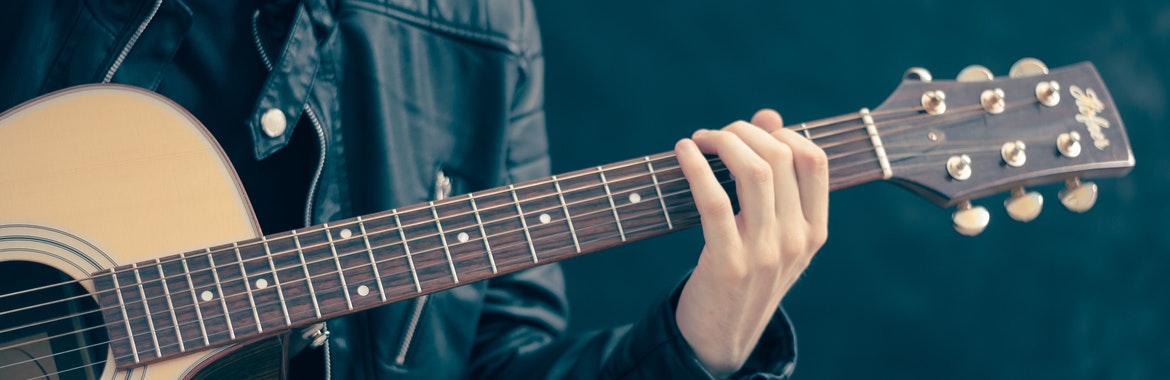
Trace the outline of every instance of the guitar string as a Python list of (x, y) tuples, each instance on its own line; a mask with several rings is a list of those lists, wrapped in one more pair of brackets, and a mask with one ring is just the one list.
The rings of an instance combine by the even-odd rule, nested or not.
[[(349, 270), (360, 269), (364, 267), (391, 260), (404, 258), (400, 256), (398, 257), (389, 259), (375, 262), (376, 263), (364, 263), (357, 266), (344, 269), (341, 271), (336, 271), (309, 276), (309, 278), (335, 275), (344, 276), (343, 272)], [(558, 238), (567, 233), (563, 232), (553, 234), (539, 237), (534, 240), (538, 241), (553, 238)], [(654, 207), (653, 210), (632, 216), (631, 218), (635, 218), (646, 215), (656, 215), (660, 213)], [(99, 325), (88, 328), (60, 335), (69, 335), (79, 333), (86, 330), (105, 327), (104, 325)], [(131, 319), (137, 319), (152, 318), (156, 315), (162, 314), (164, 317), (166, 313), (152, 313), (149, 315), (137, 316)], [(600, 224), (587, 226), (581, 229), (586, 229), (611, 224), (615, 224), (618, 222), (607, 222)], [(422, 267), (424, 269), (444, 266), (444, 262), (440, 262)], [(225, 298), (236, 297), (242, 297), (248, 293), (235, 293), (233, 294), (224, 295)], [(348, 252), (338, 256), (350, 256), (354, 254), (359, 254), (365, 252), (359, 249), (358, 251), (352, 252)], [(688, 192), (690, 189), (673, 193), (669, 193), (662, 196), (665, 197), (672, 196)], [(518, 242), (518, 243), (506, 246), (504, 248), (520, 247), (526, 244), (523, 242)], [(676, 208), (690, 206), (690, 204), (673, 204), (669, 208), (678, 209)], [(254, 308), (254, 313), (258, 312), (259, 306), (268, 306), (276, 304), (276, 303), (271, 302), (266, 304), (261, 304)], [(587, 215), (606, 212), (606, 210), (597, 211), (579, 215), (579, 217)], [(152, 333), (148, 331), (132, 335), (136, 340), (138, 336)], [(334, 291), (342, 286), (336, 286), (323, 290), (326, 291)], [(174, 343), (157, 348), (160, 350), (167, 347), (176, 345), (179, 343)], [(229, 281), (240, 281), (244, 279), (243, 277), (226, 280)], [(437, 278), (435, 279), (427, 280), (423, 282), (431, 282), (441, 280), (444, 278)], [(297, 314), (312, 314), (312, 310), (308, 310)], [(521, 231), (519, 229), (503, 232), (506, 233), (513, 233)], [(586, 243), (602, 240), (605, 240), (609, 238), (589, 240)], [(222, 314), (216, 317), (228, 318), (229, 314)], [(551, 208), (539, 210), (540, 211), (546, 211), (555, 209), (558, 207), (549, 207)], [(82, 349), (106, 343), (104, 342), (81, 348)], [(313, 295), (307, 294), (305, 295), (297, 297), (299, 298), (310, 297)], [(176, 331), (176, 335), (181, 339), (180, 329)], [(301, 281), (302, 280), (295, 280), (286, 283), (290, 284)], [(184, 323), (181, 325), (189, 325), (198, 321)], [(437, 250), (435, 249), (420, 252), (419, 254)], [(559, 218), (554, 221), (560, 222), (566, 219)], [(388, 244), (377, 248), (383, 248), (394, 244)], [(647, 228), (633, 232), (635, 233), (649, 229)], [(117, 340), (130, 339), (130, 337), (120, 338)], [(218, 333), (213, 333), (212, 335), (222, 334), (226, 332), (220, 332)], [(646, 200), (649, 202), (656, 197), (652, 197)], [(190, 307), (200, 307), (194, 304), (193, 303)], [(650, 186), (645, 186), (637, 189), (644, 189)], [(324, 260), (320, 260), (317, 262), (329, 261), (328, 259)], [(263, 326), (263, 321), (261, 321), (259, 325)], [(470, 240), (463, 243), (468, 243), (472, 241)], [(623, 190), (631, 192), (634, 190)], [(628, 207), (628, 205), (624, 205), (621, 207)], [(550, 220), (550, 224), (555, 220)], [(340, 306), (340, 301), (336, 303)], [(159, 329), (156, 329), (155, 332), (156, 334)], [(502, 235), (500, 234), (496, 234), (495, 236)], [(933, 167), (937, 165), (929, 165)], [(519, 259), (523, 261), (527, 259)], [(273, 276), (277, 276), (274, 272)], [(370, 280), (378, 280), (373, 278)], [(474, 239), (479, 241), (479, 238)], [(722, 183), (729, 183), (730, 181)], [(282, 328), (288, 326), (281, 326)]]
[[(155, 299), (164, 297), (166, 296), (158, 296), (156, 297), (148, 298), (143, 300), (143, 302), (147, 302), (152, 299)], [(426, 236), (417, 238), (412, 240), (424, 239), (424, 238), (436, 236), (438, 234), (433, 234)], [(425, 222), (416, 223), (415, 225), (429, 224), (432, 221), (423, 221)], [(550, 207), (546, 209), (538, 210), (539, 211), (547, 211), (555, 209), (555, 205), (554, 207)], [(319, 262), (331, 261), (327, 258), (325, 259), (314, 261)], [(223, 267), (236, 265), (236, 262), (231, 264), (225, 264)], [(167, 278), (161, 278), (156, 281), (161, 282), (167, 280)], [(208, 270), (217, 269), (217, 268), (207, 268), (203, 270)], [(264, 257), (259, 257), (258, 258), (254, 258), (248, 260), (260, 259)], [(322, 228), (321, 230), (317, 230), (316, 232), (320, 232), (326, 228)], [(155, 280), (151, 280), (143, 283), (144, 284)], [(419, 254), (426, 253), (426, 251), (422, 252), (419, 252)], [(861, 163), (869, 163), (868, 160)], [(321, 244), (318, 246), (323, 246), (327, 244)], [(242, 261), (237, 264), (242, 265)], [(283, 268), (280, 270), (289, 269), (287, 268)], [(641, 188), (646, 188), (649, 186), (645, 186)], [(241, 274), (241, 280), (244, 278)], [(110, 289), (115, 291), (119, 289), (117, 289)], [(246, 290), (250, 292), (250, 289), (244, 289)], [(131, 286), (138, 286), (136, 285), (128, 285)], [(641, 164), (639, 163), (633, 163), (636, 164)], [(240, 293), (243, 294), (248, 294), (246, 293)], [(109, 289), (105, 291), (110, 291)], [(21, 309), (26, 309), (25, 307)], [(68, 318), (67, 316), (63, 318)], [(62, 319), (61, 317), (57, 319)], [(84, 297), (85, 295), (80, 296)], [(597, 197), (596, 199), (601, 197)], [(173, 276), (170, 278), (174, 278)], [(406, 241), (409, 242), (410, 240)], [(434, 249), (437, 250), (438, 248)], [(670, 157), (665, 157), (668, 158)], [(503, 205), (506, 206), (508, 205)], [(428, 250), (431, 251), (433, 250)]]
[[(846, 121), (855, 121), (861, 118), (850, 114), (846, 114), (799, 125), (785, 126), (786, 129), (803, 131), (840, 125)], [(0, 298), (60, 286), (92, 280), (97, 276), (92, 276), (86, 278), (67, 281), (0, 295)], [(816, 136), (810, 135), (811, 140), (829, 137), (843, 133), (865, 130), (863, 125), (852, 128), (846, 128)], [(916, 112), (921, 111), (922, 107), (910, 107), (905, 109), (884, 110), (871, 113), (871, 116), (877, 116), (908, 112)], [(854, 142), (869, 140), (869, 135), (863, 137), (822, 146), (823, 149)], [(629, 163), (605, 169), (609, 171), (621, 169), (632, 166), (645, 164), (633, 158)], [(553, 181), (545, 181), (526, 184), (514, 187), (519, 190), (534, 186), (545, 185)], [(208, 254), (227, 252), (236, 247), (230, 248), (225, 247), (214, 251), (196, 253), (196, 257)], [(100, 274), (99, 276), (104, 276), (134, 271), (133, 267)], [(669, 159), (673, 156), (671, 151), (645, 157), (659, 156), (653, 160)], [(559, 180), (568, 180), (596, 173), (585, 169), (581, 174), (562, 178)], [(497, 192), (483, 194), (479, 196), (489, 196), (502, 194), (508, 191), (499, 188)], [(168, 261), (161, 261), (152, 265), (179, 262), (179, 258), (169, 258)], [(883, 120), (882, 123), (894, 123), (915, 118)], [(919, 118), (939, 118), (938, 116), (926, 114), (918, 114)], [(261, 240), (237, 247), (244, 248), (257, 244), (262, 244)], [(873, 147), (856, 151), (850, 153), (861, 153), (873, 151)], [(374, 221), (384, 217), (392, 217), (392, 214), (373, 218), (367, 220)], [(352, 222), (336, 226), (341, 227), (351, 226), (357, 223)], [(964, 108), (955, 108), (952, 114), (959, 112)], [(970, 108), (978, 110), (980, 106), (973, 106)], [(441, 203), (434, 206), (441, 206), (449, 203)], [(549, 194), (541, 197), (552, 196), (556, 194)], [(318, 232), (321, 230), (315, 230), (307, 232)], [(940, 118), (945, 122), (948, 118)], [(508, 207), (508, 205), (502, 205), (499, 207)], [(838, 156), (845, 156), (849, 154), (842, 154)]]
[[(265, 259), (268, 256), (260, 256), (241, 261), (238, 263), (231, 263), (213, 267), (206, 268), (191, 273), (197, 273), (201, 271), (207, 271), (220, 268), (234, 266), (248, 261)], [(210, 252), (213, 253), (217, 253), (230, 252), (239, 248), (245, 248), (251, 245), (255, 245), (257, 242), (252, 243), (230, 247), (228, 247)], [(607, 181), (607, 183), (617, 183), (625, 180), (639, 178), (644, 178), (645, 174), (640, 174), (621, 178), (613, 181)], [(608, 169), (606, 170), (615, 170), (632, 166), (645, 164), (645, 161), (635, 161), (637, 162), (632, 162), (628, 164)], [(424, 220), (424, 221), (408, 225), (402, 226), (402, 228), (406, 228), (423, 225), (428, 225), (435, 221), (431, 220)], [(127, 288), (136, 286), (139, 284), (133, 284), (112, 289), (107, 289), (97, 293), (101, 294), (105, 292), (116, 291)], [(168, 278), (162, 278), (149, 280), (142, 283), (142, 284), (146, 284), (154, 282), (160, 282), (172, 278), (185, 276), (180, 274), (179, 276), (172, 276)], [(589, 185), (571, 189), (567, 192), (561, 192), (564, 193), (568, 193), (577, 190), (587, 189), (592, 190), (596, 190), (596, 185), (589, 186)], [(481, 211), (488, 211), (495, 208), (510, 207), (514, 205), (508, 203), (484, 209)], [(356, 221), (352, 223), (345, 223), (333, 226), (331, 228), (336, 229), (357, 224)], [(407, 244), (411, 241), (437, 236), (437, 234), (432, 234), (430, 235), (420, 236), (413, 239), (408, 239)], [(530, 202), (547, 197), (556, 196), (556, 194), (550, 194), (525, 200)], [(62, 300), (58, 300), (55, 302), (63, 302), (74, 299), (83, 298), (89, 294), (86, 294)], [(454, 217), (470, 215), (470, 212), (464, 212), (463, 214), (450, 215), (443, 218), (454, 218)], [(312, 233), (321, 232), (326, 229), (323, 227), (315, 230), (307, 230), (303, 233)], [(675, 157), (668, 152), (665, 156), (658, 158), (654, 160), (663, 160)], [(855, 166), (859, 164), (865, 164), (872, 163), (872, 161), (867, 160), (846, 166), (848, 167)], [(11, 311), (8, 312), (20, 311), (25, 309), (38, 307), (44, 305), (36, 305)], [(424, 210), (423, 208), (422, 208), (403, 211), (395, 211), (400, 213)], [(328, 245), (330, 243), (325, 243), (307, 247), (308, 248), (314, 248)], [(556, 207), (550, 207), (550, 208), (539, 210), (537, 211), (548, 211), (558, 208)], [(596, 174), (590, 171), (587, 171), (581, 175), (589, 175)], [(275, 254), (280, 254), (294, 252), (291, 250), (287, 251), (279, 252)], [(584, 201), (593, 201), (602, 197), (595, 197)], [(566, 180), (581, 176), (579, 174), (578, 176), (565, 177)], [(322, 262), (329, 261), (329, 259), (324, 259), (313, 262)], [(163, 262), (149, 265), (156, 266), (161, 266)], [(187, 258), (198, 258), (200, 255), (194, 255)], [(869, 138), (867, 137), (853, 141), (862, 141)], [(665, 172), (676, 167), (665, 169), (660, 172)], [(374, 221), (380, 218), (374, 218), (373, 219), (369, 219), (366, 221)], [(168, 263), (179, 262), (179, 260), (168, 261)], [(124, 271), (124, 273), (135, 269), (132, 268)], [(644, 186), (638, 189), (648, 188), (650, 186)], [(529, 187), (537, 185), (538, 184), (530, 184)], [(112, 273), (105, 273), (102, 275), (109, 275)], [(830, 169), (839, 169), (837, 166)], [(454, 200), (459, 200), (459, 198), (451, 198)], [(884, 114), (889, 114), (894, 112), (887, 112)], [(867, 151), (873, 151), (870, 147)], [(446, 204), (452, 204), (456, 202), (450, 202)], [(385, 217), (394, 216), (392, 215), (382, 216)], [(891, 136), (892, 132), (886, 135)], [(441, 206), (439, 203), (434, 206)], [(0, 313), (2, 315), (9, 312)], [(1, 298), (8, 295), (2, 295)], [(288, 268), (283, 268), (280, 270), (287, 269)], [(263, 244), (263, 241), (258, 242)], [(492, 220), (487, 223), (493, 222)], [(497, 193), (503, 193), (502, 191)], [(31, 291), (31, 289), (25, 291)], [(886, 122), (890, 121), (882, 121)]]
[[(0, 295), (0, 299), (10, 296), (61, 286), (77, 283), (84, 281), (94, 280), (97, 276), (93, 276), (85, 278), (67, 281)], [(839, 119), (852, 120), (861, 119), (857, 117), (848, 117), (844, 115), (833, 118), (825, 119), (833, 122), (812, 121), (813, 125), (808, 127), (809, 130), (837, 125), (841, 123), (833, 120)], [(645, 161), (634, 159), (630, 162), (617, 166), (607, 168), (603, 170), (612, 171), (639, 165), (644, 165)], [(581, 173), (567, 177), (561, 176), (558, 181), (570, 180), (590, 175), (596, 175), (596, 171), (586, 170)], [(661, 160), (673, 158), (672, 152), (665, 152), (645, 157), (655, 157), (650, 161), (653, 163)], [(516, 190), (523, 190), (527, 188), (552, 183), (552, 180), (527, 184), (521, 184), (515, 187)], [(479, 194), (476, 196), (485, 197), (506, 193), (510, 189), (497, 188), (495, 192)], [(104, 276), (133, 271), (133, 267), (112, 272), (102, 273), (98, 276)], [(369, 221), (375, 221), (381, 218), (392, 217), (392, 214), (365, 220)], [(172, 263), (180, 260), (172, 257), (169, 261), (163, 261), (158, 264)], [(455, 202), (436, 202), (437, 207)], [(215, 253), (225, 252), (229, 248), (225, 248), (210, 252)], [(239, 247), (245, 248), (251, 245), (260, 244), (260, 242), (254, 242)], [(337, 227), (354, 226), (355, 222), (340, 225)], [(879, 114), (889, 114), (897, 112), (897, 110), (890, 110)], [(784, 127), (791, 129), (800, 125)], [(511, 205), (501, 205), (497, 207), (508, 207)], [(814, 140), (822, 136), (813, 136)], [(608, 182), (616, 182), (621, 179)], [(554, 196), (554, 194), (545, 196)], [(317, 232), (318, 230), (309, 232)]]
[[(786, 129), (804, 131), (839, 125), (847, 121), (853, 121), (861, 119), (851, 113), (785, 127)], [(0, 295), (0, 299), (24, 293), (93, 280), (96, 276), (72, 280)], [(906, 107), (908, 108), (875, 111), (869, 114), (874, 117), (898, 113), (923, 111), (923, 107)], [(840, 129), (835, 133), (831, 132), (816, 136), (808, 136), (813, 140), (853, 131), (864, 130), (864, 125), (859, 128), (850, 128)], [(980, 105), (956, 108), (944, 116), (959, 117), (956, 113), (965, 111), (969, 108), (975, 110), (982, 109)], [(840, 142), (834, 145), (825, 144), (822, 149), (853, 142), (867, 140), (868, 136), (862, 138)], [(637, 161), (603, 170), (616, 170), (635, 165), (643, 164), (643, 161)], [(132, 271), (136, 268), (123, 268), (125, 269), (100, 274), (99, 276), (113, 275)], [(1039, 103), (1033, 100), (1007, 104), (1006, 109), (1013, 108), (1018, 105)], [(870, 152), (875, 149), (872, 147), (844, 154), (840, 154), (837, 156), (845, 156), (858, 153)], [(549, 181), (526, 184), (515, 189), (522, 189), (533, 186), (546, 185)], [(579, 175), (561, 178), (566, 180), (592, 174), (589, 170)], [(939, 118), (939, 116), (922, 113), (916, 115), (920, 118)], [(225, 252), (229, 249), (225, 248), (210, 252), (196, 254), (201, 255)], [(486, 193), (480, 196), (490, 196), (504, 193), (504, 190), (500, 189), (494, 193)], [(166, 263), (178, 262), (177, 258), (171, 258), (170, 261), (155, 263), (159, 265)], [(665, 152), (666, 157), (659, 157), (654, 160), (672, 157), (669, 152)], [(895, 123), (900, 121), (883, 120), (882, 123)], [(894, 131), (887, 131), (887, 137), (891, 136)], [(349, 223), (341, 226), (350, 226), (355, 223)], [(947, 121), (948, 117), (942, 117), (942, 121)], [(390, 217), (394, 215), (385, 215), (384, 217)], [(369, 220), (377, 220), (377, 217)], [(239, 247), (247, 247), (247, 244)], [(435, 204), (438, 206), (443, 204)]]
[[(333, 275), (344, 276), (344, 271), (347, 270), (359, 269), (371, 265), (376, 265), (376, 263), (371, 263), (367, 264), (363, 264), (358, 266), (345, 269), (341, 271), (334, 272), (315, 275), (310, 276), (309, 279), (313, 277), (319, 277), (325, 275)], [(538, 237), (537, 240), (561, 237), (557, 235), (564, 235), (565, 231), (551, 235), (544, 236), (542, 237)], [(614, 221), (592, 226), (584, 227), (585, 229), (599, 226), (604, 225), (619, 223), (621, 222)], [(555, 206), (533, 212), (528, 214), (534, 214), (541, 211), (545, 211), (554, 210), (559, 208)], [(430, 267), (443, 266), (445, 263), (441, 262), (422, 267), (425, 269)], [(223, 295), (223, 297), (227, 297), (240, 296), (246, 295), (248, 293), (234, 293), (236, 294)], [(358, 251), (345, 253), (344, 256), (349, 256), (351, 255), (366, 252), (359, 249)], [(634, 190), (638, 190), (642, 189), (649, 188), (649, 186), (642, 186), (642, 187), (623, 190), (626, 191), (633, 192)], [(663, 197), (671, 196), (683, 193), (689, 192), (689, 189), (682, 191), (678, 192), (667, 195), (663, 195)], [(136, 317), (137, 318), (153, 318), (157, 314), (161, 313), (151, 313), (151, 315)], [(656, 207), (654, 210), (649, 212), (643, 213), (643, 215), (652, 214), (659, 214)], [(504, 248), (509, 248), (515, 246), (522, 246), (525, 244), (522, 242), (507, 246)], [(241, 277), (237, 279), (234, 278), (227, 281), (240, 281), (244, 280), (244, 276), (241, 275)], [(437, 248), (426, 251), (419, 252), (418, 254), (421, 254), (432, 251), (435, 251), (442, 248)], [(331, 291), (342, 287), (339, 286), (326, 289), (324, 291)], [(594, 214), (600, 212), (604, 212), (607, 210), (603, 210), (597, 211), (581, 215), (585, 215)], [(149, 334), (152, 332), (143, 332), (145, 333), (134, 334), (135, 339), (139, 335)], [(513, 230), (504, 233), (513, 233), (521, 230)], [(220, 315), (224, 318), (228, 318), (228, 314), (224, 313), (226, 314)], [(318, 260), (317, 262), (331, 261), (328, 259), (323, 260)], [(676, 208), (680, 205), (673, 205), (669, 208)], [(394, 244), (389, 244), (378, 248), (384, 248), (384, 247), (393, 245)], [(313, 296), (308, 294), (300, 297), (308, 297)], [(606, 240), (604, 239), (596, 239), (589, 242), (600, 240)], [(178, 345), (178, 343), (167, 345), (168, 346)], [(261, 305), (262, 306), (266, 306), (272, 304), (272, 303)], [(675, 168), (668, 168), (661, 171), (664, 171)], [(191, 307), (199, 307), (193, 304), (192, 303)], [(685, 204), (681, 206), (690, 206), (690, 204)], [(559, 219), (559, 218), (555, 221), (561, 221), (565, 219)], [(427, 224), (430, 222), (418, 223), (421, 224)], [(596, 197), (592, 199), (599, 199), (602, 197)], [(433, 280), (427, 280), (430, 281), (440, 280), (439, 279), (435, 279)], [(291, 282), (296, 282), (301, 280), (294, 280)], [(145, 302), (150, 299), (144, 299), (143, 302)], [(182, 339), (181, 335), (178, 335), (179, 339)], [(160, 349), (165, 348), (166, 346), (157, 348)], [(392, 258), (395, 259), (399, 259), (403, 257)], [(672, 180), (671, 182), (679, 181), (677, 180)], [(259, 323), (262, 327), (263, 322)], [(621, 207), (627, 207), (625, 204)], [(494, 236), (498, 236), (502, 234), (497, 234)], [(275, 276), (277, 273), (271, 273)], [(123, 339), (127, 339), (130, 337), (122, 338)], [(258, 312), (258, 310), (254, 310), (254, 312)], [(652, 199), (657, 197), (651, 197)], [(651, 201), (648, 198), (647, 201)], [(552, 223), (551, 219), (549, 223)], [(388, 260), (382, 260), (383, 262)], [(234, 265), (233, 263), (228, 265)], [(164, 281), (161, 278), (160, 281)], [(190, 323), (184, 323), (185, 325)], [(222, 332), (216, 334), (222, 334)], [(157, 329), (154, 331), (157, 332)], [(475, 240), (479, 240), (478, 238)], [(321, 229), (324, 230), (325, 228)]]

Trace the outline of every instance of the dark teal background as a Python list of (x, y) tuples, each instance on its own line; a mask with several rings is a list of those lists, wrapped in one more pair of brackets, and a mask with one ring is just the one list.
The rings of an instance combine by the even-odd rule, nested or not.
[[(1102, 192), (1095, 208), (1084, 215), (1063, 210), (1056, 198), (1057, 185), (1039, 188), (1046, 197), (1045, 212), (1028, 224), (1011, 221), (1002, 208), (1003, 195), (978, 201), (991, 210), (992, 222), (983, 235), (971, 239), (953, 232), (948, 211), (884, 182), (838, 191), (831, 196), (830, 240), (784, 302), (797, 328), (800, 355), (796, 379), (1170, 379), (1170, 206), (1170, 156), (1166, 153), (1170, 71), (1170, 3), (1163, 1), (906, 1), (840, 2), (608, 0), (598, 1), (536, 0), (547, 60), (547, 109), (554, 169), (566, 171), (664, 151), (696, 128), (717, 128), (766, 106), (779, 110), (790, 124), (875, 107), (896, 87), (905, 68), (922, 65), (939, 78), (951, 78), (967, 64), (982, 64), (1001, 76), (1020, 57), (1037, 57), (1053, 68), (1088, 60), (1096, 64), (1116, 102), (1133, 144), (1137, 166), (1127, 178), (1097, 180)], [(581, 330), (632, 322), (693, 265), (702, 243), (696, 229), (565, 262), (572, 300), (572, 329)]]

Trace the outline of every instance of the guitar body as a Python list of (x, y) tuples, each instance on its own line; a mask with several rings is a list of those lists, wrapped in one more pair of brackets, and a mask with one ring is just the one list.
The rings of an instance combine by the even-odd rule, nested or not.
[[(42, 378), (81, 379), (186, 379), (231, 374), (230, 378), (279, 376), (281, 365), (280, 338), (269, 338), (262, 343), (233, 345), (197, 352), (135, 368), (116, 369), (101, 316), (93, 300), (94, 283), (84, 280), (94, 273), (117, 266), (261, 235), (244, 192), (228, 160), (206, 130), (186, 112), (161, 96), (133, 87), (113, 85), (82, 86), (28, 102), (0, 116), (0, 294), (23, 293), (0, 301), (0, 376), (6, 379)], [(39, 307), (50, 299), (78, 298), (72, 302)], [(230, 364), (247, 363), (247, 371), (235, 371)], [(48, 286), (81, 279), (74, 286)]]

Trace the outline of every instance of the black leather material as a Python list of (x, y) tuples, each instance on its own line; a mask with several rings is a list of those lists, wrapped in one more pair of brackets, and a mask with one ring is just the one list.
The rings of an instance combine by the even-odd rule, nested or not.
[[(549, 166), (542, 99), (544, 65), (534, 8), (529, 0), (501, 1), (295, 1), (258, 3), (260, 38), (274, 65), (248, 121), (257, 159), (283, 148), (295, 128), (315, 128), (305, 109), (310, 109), (325, 138), (325, 163), (312, 205), (313, 224), (432, 200), (436, 175), (441, 171), (452, 179), (455, 194), (548, 176)], [(612, 329), (566, 336), (568, 308), (561, 268), (552, 264), (431, 295), (403, 363), (396, 363), (413, 303), (401, 302), (328, 321), (331, 376), (336, 379), (397, 378), (708, 378), (674, 324), (674, 297), (665, 296), (639, 323)], [(0, 32), (12, 38), (0, 40), (0, 108), (5, 109), (46, 92), (103, 79), (152, 9), (156, 0), (102, 1), (35, 1), (12, 3), (0, 15)], [(181, 0), (164, 0), (113, 76), (113, 81), (154, 89), (194, 17)], [(795, 359), (794, 337), (782, 311), (775, 318), (741, 377), (786, 377)], [(260, 130), (261, 115), (272, 107), (287, 114), (289, 128), (273, 139)]]

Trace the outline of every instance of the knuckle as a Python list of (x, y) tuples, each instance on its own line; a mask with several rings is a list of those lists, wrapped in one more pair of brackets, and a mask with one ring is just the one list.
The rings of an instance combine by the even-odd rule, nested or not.
[(771, 183), (772, 179), (772, 171), (770, 166), (762, 159), (760, 160), (754, 160), (746, 167), (747, 177), (755, 183), (765, 184), (766, 183)]
[(724, 129), (729, 131), (740, 130), (748, 128), (754, 128), (754, 125), (746, 121), (742, 120), (738, 120), (727, 125)]
[(792, 160), (794, 153), (792, 147), (786, 144), (782, 143), (777, 143), (771, 153), (777, 162), (787, 162)]
[(809, 236), (810, 244), (813, 250), (819, 250), (827, 242), (828, 236), (828, 230), (827, 226), (823, 225), (818, 225), (811, 228), (809, 232)]
[(749, 266), (740, 260), (729, 260), (729, 262), (724, 266), (723, 275), (726, 281), (733, 282), (741, 282), (749, 277)]
[(779, 252), (769, 250), (766, 252), (762, 252), (756, 261), (755, 265), (758, 269), (768, 273), (772, 273), (776, 272), (781, 268), (782, 262)]
[(730, 198), (725, 194), (720, 194), (711, 198), (708, 202), (704, 202), (697, 204), (697, 208), (700, 214), (711, 217), (728, 215), (732, 214), (732, 208), (730, 202)]
[(820, 149), (811, 149), (801, 153), (799, 156), (800, 163), (817, 170), (827, 170), (829, 165), (828, 158), (825, 152)]

